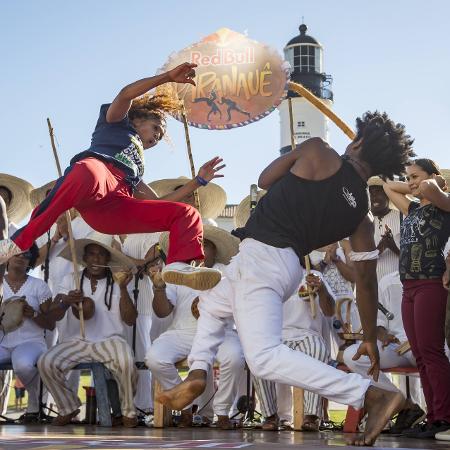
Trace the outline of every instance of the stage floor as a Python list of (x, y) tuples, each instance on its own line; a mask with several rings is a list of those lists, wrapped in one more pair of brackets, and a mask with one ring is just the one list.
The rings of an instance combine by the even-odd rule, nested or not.
[[(344, 448), (351, 448), (346, 445), (345, 436), (350, 436), (337, 433), (326, 432), (318, 433), (280, 432), (264, 432), (256, 430), (222, 431), (207, 428), (179, 429), (169, 428), (164, 430), (141, 427), (135, 429), (91, 427), (87, 426), (68, 426), (61, 428), (49, 426), (42, 426), (0, 425), (0, 450), (27, 449), (27, 450), (88, 449), (110, 450), (117, 449), (139, 450), (144, 449), (190, 449), (201, 448), (228, 449), (247, 448), (251, 450), (293, 450), (294, 448), (319, 450), (337, 447)], [(382, 435), (378, 440), (374, 448), (382, 449), (395, 448), (399, 450), (406, 449), (450, 449), (450, 443), (445, 441), (407, 439)]]

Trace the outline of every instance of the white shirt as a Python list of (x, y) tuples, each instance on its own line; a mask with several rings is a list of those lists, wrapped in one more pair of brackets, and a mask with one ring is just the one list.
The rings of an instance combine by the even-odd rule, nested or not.
[(17, 225), (13, 222), (9, 222), (8, 227), (8, 237), (10, 237), (19, 229)]
[(380, 311), (378, 311), (377, 326), (382, 326), (397, 338), (401, 343), (407, 340), (402, 319), (401, 305), (402, 301), (403, 288), (400, 280), (399, 271), (394, 272), (386, 275), (379, 281), (379, 302), (390, 312), (394, 314), (394, 319), (389, 321), (385, 315)]
[[(150, 248), (159, 241), (160, 233), (140, 233), (127, 235), (126, 239), (121, 245), (121, 249), (124, 254), (132, 258), (143, 260)], [(153, 297), (152, 283), (150, 279), (147, 275), (144, 275), (143, 279), (140, 279), (138, 285), (139, 293), (137, 303), (138, 314), (143, 315), (153, 315), (152, 305)], [(127, 288), (131, 298), (135, 299), (133, 296), (134, 284), (134, 278), (129, 284)]]
[[(192, 302), (200, 295), (201, 291), (194, 290), (188, 287), (179, 285), (167, 284), (166, 293), (167, 298), (174, 307), (172, 314), (173, 314), (173, 321), (168, 329), (171, 330), (195, 331), (197, 327), (197, 321), (192, 314), (191, 309)], [(223, 269), (224, 265), (220, 264), (216, 264), (212, 267), (219, 270)]]
[(172, 285), (174, 284), (167, 284), (166, 291), (166, 296), (174, 308), (172, 313), (173, 317), (171, 325), (169, 326), (169, 330), (181, 330), (185, 331), (190, 330), (195, 331), (197, 327), (197, 321), (193, 315), (192, 316), (191, 307), (192, 303), (197, 296), (201, 293), (186, 286)]
[[(297, 292), (283, 304), (283, 325), (282, 336), (283, 340), (300, 340), (309, 335), (323, 336), (324, 330), (324, 315), (320, 307), (318, 294), (313, 297), (316, 304), (316, 316), (314, 319), (311, 314), (311, 309), (309, 301), (309, 297), (305, 298), (300, 296), (299, 292), (304, 285), (306, 289), (306, 275), (302, 281)], [(312, 273), (321, 277), (323, 281), (324, 285), (331, 297), (336, 300), (327, 282), (323, 278), (321, 273), (313, 270)]]
[[(91, 282), (86, 276), (83, 281), (82, 290), (85, 296), (91, 298), (95, 304), (95, 311), (94, 316), (90, 319), (85, 321), (85, 337), (87, 342), (100, 342), (113, 337), (125, 339), (125, 325), (121, 318), (119, 309), (120, 295), (120, 289), (116, 282), (113, 286), (113, 292), (111, 306), (109, 311), (105, 303), (105, 296), (107, 283), (106, 278), (98, 280), (95, 292), (91, 292)], [(69, 308), (63, 319), (57, 322), (57, 327), (59, 334), (59, 342), (65, 342), (80, 339), (80, 321), (73, 315), (72, 308)], [(73, 274), (68, 274), (63, 279), (59, 289), (58, 293), (66, 294), (70, 291), (75, 289), (75, 284), (73, 278)], [(109, 301), (110, 290), (106, 299)]]
[[(17, 293), (14, 293), (5, 278), (4, 281), (4, 300), (14, 296), (25, 296), (28, 304), (36, 311), (40, 312), (40, 305), (48, 299), (52, 298), (52, 294), (47, 284), (43, 281), (29, 275), (26, 280)], [(24, 318), (24, 322), (21, 327), (16, 330), (5, 335), (0, 330), (0, 345), (6, 348), (12, 348), (20, 344), (33, 341), (41, 342), (45, 344), (44, 329), (40, 327), (30, 318)]]
[[(73, 263), (57, 255), (65, 248), (68, 242), (61, 238), (56, 244), (52, 244), (49, 256), (49, 277), (48, 284), (53, 293), (57, 291), (62, 280), (67, 275), (73, 273)], [(94, 231), (79, 215), (71, 221), (74, 239), (79, 239), (86, 238), (90, 233)], [(47, 233), (36, 239), (37, 246), (40, 248), (45, 245), (47, 245), (48, 239)], [(50, 231), (50, 237), (56, 232), (56, 225), (53, 225)], [(39, 276), (42, 280), (45, 276), (43, 269), (39, 272)]]
[[(376, 216), (374, 216), (374, 222), (375, 230), (374, 234), (375, 244), (377, 246), (381, 239), (382, 235), (386, 233), (385, 226), (386, 224), (392, 231), (394, 240), (398, 248), (400, 244), (400, 212), (396, 210), (390, 210), (389, 213), (380, 219)], [(380, 254), (377, 263), (377, 277), (380, 282), (382, 277), (399, 269), (399, 256), (394, 253), (390, 249), (386, 249), (383, 253)]]

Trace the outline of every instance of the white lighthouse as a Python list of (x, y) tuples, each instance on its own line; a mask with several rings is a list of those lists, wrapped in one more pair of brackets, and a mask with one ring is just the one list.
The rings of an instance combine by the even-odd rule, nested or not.
[[(333, 94), (331, 90), (332, 76), (323, 73), (323, 47), (316, 39), (306, 33), (308, 29), (303, 23), (299, 28), (300, 34), (289, 41), (284, 49), (285, 58), (291, 65), (291, 80), (300, 83), (321, 99), (330, 107), (333, 102)], [(312, 137), (320, 137), (328, 142), (328, 119), (318, 110), (302, 97), (290, 90), (287, 96), (292, 98), (292, 102), (295, 142), (298, 144)], [(291, 150), (291, 138), (289, 112), (288, 100), (286, 99), (279, 105), (280, 117), (281, 143), (280, 154)]]

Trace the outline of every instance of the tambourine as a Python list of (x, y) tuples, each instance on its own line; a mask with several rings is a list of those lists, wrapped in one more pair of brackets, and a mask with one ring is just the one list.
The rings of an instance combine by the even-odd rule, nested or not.
[(25, 297), (14, 296), (3, 301), (0, 306), (0, 330), (5, 334), (17, 330), (22, 325), (24, 321), (24, 317), (23, 313), (26, 302)]
[(411, 350), (410, 344), (409, 341), (402, 342), (396, 350), (397, 353), (401, 356)]

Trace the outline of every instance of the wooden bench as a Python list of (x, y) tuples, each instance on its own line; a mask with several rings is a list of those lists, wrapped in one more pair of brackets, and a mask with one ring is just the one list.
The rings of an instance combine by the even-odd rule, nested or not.
[[(354, 433), (358, 431), (358, 426), (364, 415), (365, 414), (364, 409), (356, 409), (350, 406), (348, 406), (345, 420), (343, 429), (344, 433)], [(413, 375), (417, 375), (419, 373), (417, 367), (396, 367), (392, 368), (382, 369), (382, 372), (406, 376), (406, 390), (407, 398), (410, 398), (410, 385), (409, 376)], [(350, 369), (346, 366), (341, 363), (337, 368), (346, 372), (350, 374)]]

